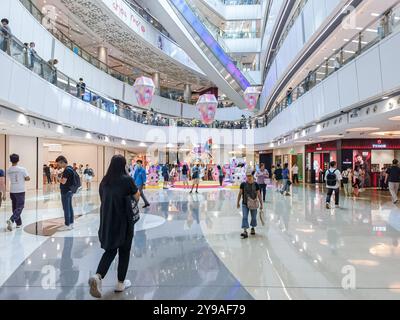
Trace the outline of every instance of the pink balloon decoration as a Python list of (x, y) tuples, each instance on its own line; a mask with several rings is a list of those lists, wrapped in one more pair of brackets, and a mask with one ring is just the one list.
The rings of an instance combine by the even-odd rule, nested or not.
[(260, 96), (260, 92), (254, 87), (248, 87), (245, 92), (244, 94), (244, 98), (246, 105), (250, 111), (252, 111), (256, 108), (259, 96)]
[(213, 123), (215, 118), (218, 102), (215, 96), (211, 94), (207, 94), (200, 96), (197, 105), (198, 110), (199, 110), (202, 122), (207, 125)]
[(152, 101), (155, 91), (155, 87), (154, 83), (152, 79), (147, 77), (141, 77), (136, 79), (134, 86), (135, 93), (137, 101), (140, 107), (148, 107), (151, 105)]

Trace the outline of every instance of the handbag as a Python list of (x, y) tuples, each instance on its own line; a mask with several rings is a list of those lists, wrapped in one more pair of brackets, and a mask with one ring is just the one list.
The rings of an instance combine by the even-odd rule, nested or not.
[(133, 217), (133, 224), (136, 224), (140, 219), (140, 214), (138, 205), (138, 201), (136, 201), (132, 196), (131, 201)]
[[(257, 210), (259, 207), (259, 202), (257, 196), (257, 192), (256, 194), (256, 198), (254, 199), (248, 196), (247, 188), (245, 188), (245, 193), (247, 205), (248, 209), (253, 210)], [(253, 184), (252, 188), (254, 188), (254, 184)], [(247, 187), (247, 183), (246, 186)]]

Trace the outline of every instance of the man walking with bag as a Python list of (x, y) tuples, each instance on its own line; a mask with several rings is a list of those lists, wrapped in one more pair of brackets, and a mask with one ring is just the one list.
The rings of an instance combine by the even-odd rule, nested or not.
[(237, 201), (237, 208), (240, 209), (240, 202), (242, 198), (242, 210), (243, 216), (242, 223), (243, 233), (241, 234), (241, 238), (244, 239), (248, 238), (248, 234), (249, 224), (248, 220), (249, 212), (251, 215), (251, 224), (250, 222), (251, 230), (251, 235), (255, 235), (255, 229), (257, 226), (257, 213), (258, 209), (263, 210), (263, 202), (260, 191), (260, 187), (254, 180), (253, 170), (250, 167), (246, 172), (247, 181), (241, 184), (239, 193)]
[(398, 194), (400, 182), (400, 172), (399, 161), (396, 159), (394, 159), (390, 168), (388, 168), (386, 172), (385, 185), (389, 184), (389, 189), (391, 194), (393, 203), (396, 204), (398, 203)]
[(336, 168), (337, 163), (333, 160), (330, 164), (330, 168), (326, 171), (325, 176), (326, 186), (328, 190), (327, 194), (326, 203), (326, 208), (330, 210), (330, 205), (332, 194), (335, 193), (335, 205), (338, 209), (339, 205), (339, 193), (340, 185), (342, 178), (340, 171)]

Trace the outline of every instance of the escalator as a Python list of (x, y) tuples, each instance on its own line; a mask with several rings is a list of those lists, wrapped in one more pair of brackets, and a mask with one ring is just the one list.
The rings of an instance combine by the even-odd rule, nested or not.
[(207, 75), (218, 87), (224, 93), (240, 108), (246, 108), (243, 96), (245, 90), (251, 85), (247, 79), (237, 67), (213, 34), (201, 19), (188, 4), (185, 0), (153, 0), (151, 1), (141, 0), (143, 6), (149, 10), (168, 31), (177, 42), (189, 55), (193, 60)]

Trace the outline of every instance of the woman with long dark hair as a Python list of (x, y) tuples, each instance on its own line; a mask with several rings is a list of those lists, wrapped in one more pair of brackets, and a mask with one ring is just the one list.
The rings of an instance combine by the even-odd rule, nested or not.
[(132, 200), (139, 200), (140, 194), (132, 178), (128, 175), (126, 165), (126, 159), (120, 155), (116, 155), (112, 159), (106, 175), (101, 182), (99, 190), (101, 202), (100, 213), (100, 225), (98, 234), (101, 246), (105, 251), (99, 263), (96, 274), (89, 279), (90, 293), (93, 297), (101, 298), (101, 284), (117, 254), (119, 255), (118, 270), (118, 282), (114, 292), (122, 292), (131, 286), (131, 282), (125, 279), (128, 269), (131, 248), (134, 232), (134, 222), (132, 204)]

